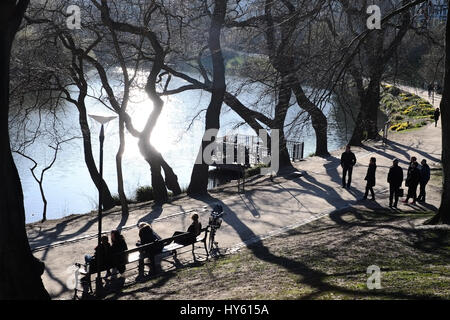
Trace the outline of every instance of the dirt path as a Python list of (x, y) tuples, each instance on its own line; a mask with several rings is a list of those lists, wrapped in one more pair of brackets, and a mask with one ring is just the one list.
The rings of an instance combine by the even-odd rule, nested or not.
[[(353, 172), (353, 188), (349, 190), (341, 188), (341, 169), (339, 165), (341, 150), (332, 153), (331, 157), (326, 159), (314, 157), (295, 163), (296, 168), (303, 173), (303, 177), (276, 177), (273, 182), (269, 177), (259, 177), (249, 181), (245, 194), (236, 194), (236, 186), (228, 186), (221, 191), (212, 193), (209, 197), (194, 199), (183, 197), (161, 207), (152, 207), (148, 205), (141, 205), (132, 210), (128, 218), (122, 218), (118, 211), (106, 214), (103, 220), (103, 230), (109, 231), (120, 227), (131, 249), (137, 240), (137, 223), (141, 221), (151, 222), (154, 228), (161, 237), (171, 236), (175, 230), (185, 230), (190, 223), (190, 215), (194, 212), (199, 213), (202, 224), (206, 225), (211, 206), (216, 203), (222, 204), (225, 212), (224, 221), (217, 237), (222, 249), (231, 252), (247, 245), (286, 231), (333, 213), (344, 211), (351, 207), (376, 209), (388, 207), (388, 186), (386, 181), (387, 173), (394, 157), (400, 159), (400, 165), (405, 169), (411, 156), (417, 156), (419, 160), (427, 159), (431, 167), (436, 167), (440, 159), (441, 142), (440, 125), (435, 129), (434, 124), (422, 128), (399, 133), (390, 133), (388, 144), (370, 143), (363, 148), (354, 148), (358, 161)], [(44, 284), (54, 299), (67, 299), (71, 297), (70, 285), (73, 278), (73, 263), (83, 261), (84, 254), (91, 253), (96, 244), (97, 221), (95, 212), (90, 214), (72, 216), (57, 220), (27, 225), (30, 243), (36, 256), (45, 262), (47, 269), (43, 276)], [(371, 155), (377, 158), (377, 170), (376, 201), (361, 201), (365, 185), (364, 178)], [(430, 183), (428, 189), (427, 204), (415, 206), (409, 205), (400, 205), (398, 210), (433, 210), (438, 206), (440, 198), (440, 185)], [(193, 260), (191, 255), (183, 255), (180, 262)], [(203, 258), (202, 251), (198, 249), (199, 259)]]

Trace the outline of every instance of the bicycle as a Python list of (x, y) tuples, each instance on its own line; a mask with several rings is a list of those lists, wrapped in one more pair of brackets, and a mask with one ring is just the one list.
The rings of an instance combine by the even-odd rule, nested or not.
[(218, 243), (215, 239), (216, 232), (220, 227), (222, 222), (223, 210), (222, 206), (220, 205), (216, 205), (213, 209), (209, 218), (210, 235), (208, 243), (208, 251), (211, 256), (215, 256), (219, 251)]

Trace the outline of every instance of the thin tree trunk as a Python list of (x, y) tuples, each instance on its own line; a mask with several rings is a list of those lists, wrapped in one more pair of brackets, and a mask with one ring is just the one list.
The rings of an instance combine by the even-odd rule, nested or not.
[(102, 185), (102, 192), (103, 196), (102, 200), (103, 204), (103, 209), (106, 210), (110, 209), (114, 207), (114, 201), (110, 192), (109, 188), (104, 180), (101, 178), (96, 166), (92, 150), (91, 137), (91, 133), (88, 124), (87, 118), (86, 109), (83, 101), (82, 103), (79, 98), (77, 106), (79, 113), (79, 122), (82, 134), (83, 139), (84, 157), (85, 162), (91, 178), (95, 185), (98, 191), (100, 188), (100, 182)]
[(44, 287), (39, 273), (36, 269), (36, 265), (29, 245), (25, 228), (25, 214), (23, 200), (23, 193), (17, 169), (14, 163), (10, 146), (8, 127), (9, 99), (9, 87), (10, 57), (12, 43), (29, 1), (17, 1), (8, 0), (0, 2), (0, 175), (2, 179), (0, 186), (0, 299), (50, 299), (48, 293)]
[(47, 214), (47, 200), (45, 196), (45, 194), (43, 188), (43, 184), (42, 182), (43, 181), (39, 182), (39, 186), (42, 199), (43, 203), (43, 211), (42, 218), (41, 222), (45, 222), (47, 219), (46, 212)]
[[(225, 70), (220, 41), (221, 30), (223, 25), (226, 12), (227, 4), (227, 0), (215, 0), (215, 4), (210, 27), (208, 44), (212, 59), (213, 67), (213, 86), (211, 100), (206, 113), (205, 120), (205, 131), (212, 129), (220, 129), (220, 113), (224, 98), (226, 88), (225, 79)], [(208, 183), (208, 167), (203, 158), (203, 150), (211, 143), (202, 139), (201, 148), (200, 147), (201, 164), (195, 164), (192, 171), (190, 183), (187, 191), (189, 195), (206, 194)]]
[(124, 191), (123, 180), (122, 159), (125, 148), (125, 135), (124, 131), (125, 129), (125, 125), (123, 120), (119, 115), (119, 147), (118, 151), (116, 155), (116, 166), (117, 174), (118, 188), (118, 192), (121, 204), (122, 216), (126, 216), (129, 214), (129, 210), (126, 195)]

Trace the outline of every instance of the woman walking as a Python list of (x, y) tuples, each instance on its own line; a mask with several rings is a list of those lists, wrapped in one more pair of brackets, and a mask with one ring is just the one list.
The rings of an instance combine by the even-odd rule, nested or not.
[(416, 204), (417, 194), (417, 188), (421, 178), (421, 174), (418, 168), (418, 164), (415, 160), (414, 162), (412, 162), (409, 171), (408, 169), (408, 173), (406, 181), (406, 186), (408, 186), (408, 191), (407, 196), (403, 203), (408, 203), (408, 201), (411, 197), (413, 199), (412, 204)]
[(375, 179), (376, 165), (376, 158), (371, 156), (365, 179), (367, 181), (366, 185), (365, 194), (363, 198), (363, 200), (367, 199), (367, 197), (370, 190), (371, 196), (371, 200), (375, 200), (374, 189), (373, 191), (373, 186), (375, 186), (376, 178)]

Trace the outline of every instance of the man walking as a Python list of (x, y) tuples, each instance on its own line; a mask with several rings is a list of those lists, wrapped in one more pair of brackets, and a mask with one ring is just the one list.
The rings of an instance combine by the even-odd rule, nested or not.
[(430, 179), (430, 168), (427, 163), (425, 159), (424, 158), (421, 162), (422, 168), (421, 166), (420, 173), (420, 191), (419, 195), (417, 199), (418, 202), (425, 202), (426, 194), (425, 188)]
[(440, 111), (439, 107), (437, 107), (434, 112), (435, 127), (437, 127), (437, 123), (439, 119), (440, 115)]
[[(403, 171), (401, 167), (399, 167), (398, 163), (398, 159), (394, 159), (393, 161), (393, 165), (390, 169), (388, 175), (387, 181), (389, 184), (389, 193), (390, 191), (389, 200), (389, 207), (392, 208), (392, 207), (397, 208), (398, 200), (400, 195), (399, 192), (401, 186), (403, 181)], [(394, 204), (393, 202), (394, 199)]]
[[(343, 170), (342, 185), (343, 188), (348, 187), (346, 188), (350, 188), (352, 175), (353, 166), (354, 166), (356, 162), (356, 158), (354, 153), (350, 151), (350, 145), (346, 145), (346, 150), (341, 156), (341, 161), (340, 163)], [(348, 179), (346, 183), (346, 176), (348, 172)]]

